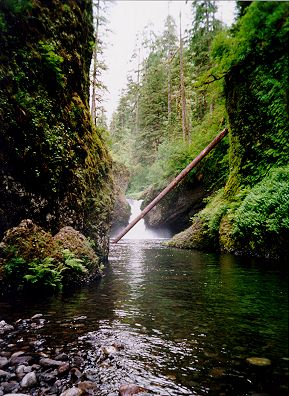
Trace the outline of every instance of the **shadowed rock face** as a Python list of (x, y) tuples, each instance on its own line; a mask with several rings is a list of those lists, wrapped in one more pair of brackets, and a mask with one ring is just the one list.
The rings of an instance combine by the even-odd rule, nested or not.
[(115, 162), (113, 165), (113, 178), (114, 182), (115, 202), (112, 215), (111, 235), (115, 234), (118, 230), (124, 227), (128, 224), (131, 213), (131, 209), (126, 199), (125, 195), (129, 182), (130, 174), (127, 168), (123, 165)]
[(91, 0), (69, 0), (64, 3), (60, 0), (44, 1), (25, 0), (18, 2), (3, 0), (0, 4), (0, 41), (1, 55), (0, 78), (0, 222), (0, 239), (7, 229), (16, 226), (23, 218), (30, 218), (47, 231), (55, 233), (65, 226), (71, 226), (94, 240), (97, 254), (103, 258), (107, 255), (109, 220), (112, 203), (112, 185), (110, 171), (110, 159), (99, 131), (92, 126), (89, 111), (89, 70), (93, 44), (92, 4)]
[[(207, 195), (201, 183), (197, 183), (193, 186), (187, 183), (183, 183), (176, 188), (176, 189), (172, 191), (154, 208), (146, 215), (145, 220), (148, 227), (153, 228), (166, 227), (175, 232), (179, 232), (183, 230), (191, 224), (190, 218), (204, 206), (203, 199)], [(142, 204), (143, 208), (157, 196), (159, 192), (151, 191), (147, 196), (144, 203)]]

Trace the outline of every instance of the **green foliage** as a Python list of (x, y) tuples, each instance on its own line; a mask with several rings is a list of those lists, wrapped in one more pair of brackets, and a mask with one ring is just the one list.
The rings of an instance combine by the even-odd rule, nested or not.
[(11, 13), (15, 14), (19, 14), (24, 12), (27, 10), (31, 9), (33, 6), (32, 1), (30, 0), (1, 0), (2, 4), (3, 2), (2, 6), (6, 7)]
[(0, 12), (0, 32), (2, 32), (6, 31), (7, 27), (7, 26), (4, 15), (1, 13), (1, 9)]
[(54, 72), (56, 77), (57, 81), (63, 85), (64, 79), (64, 75), (62, 71), (61, 64), (63, 63), (64, 59), (63, 57), (56, 53), (55, 45), (51, 42), (47, 42), (39, 41), (40, 51), (47, 67)]
[(24, 286), (23, 285), (23, 275), (27, 269), (27, 264), (25, 260), (21, 257), (14, 256), (5, 264), (4, 269), (4, 275), (7, 279), (12, 280), (12, 282), (16, 284), (20, 287)]
[(75, 257), (75, 254), (68, 249), (64, 249), (62, 252), (63, 254), (64, 262), (64, 266), (62, 270), (62, 271), (67, 270), (72, 270), (79, 273), (83, 273), (87, 272), (87, 271), (83, 264), (83, 260)]
[(64, 285), (71, 282), (70, 279), (73, 279), (86, 273), (88, 271), (83, 264), (83, 260), (76, 258), (74, 253), (72, 253), (69, 249), (65, 249), (61, 252), (63, 256), (60, 262), (57, 258), (47, 257), (43, 259), (35, 259), (28, 262), (23, 257), (14, 256), (5, 263), (4, 270), (5, 277), (7, 281), (17, 285), (18, 288), (29, 287), (36, 287), (38, 288), (43, 286), (46, 288), (56, 290), (62, 290)]
[(62, 269), (55, 265), (55, 259), (50, 257), (46, 257), (41, 262), (36, 260), (28, 263), (28, 273), (22, 277), (29, 283), (36, 286), (42, 286), (50, 288), (57, 290), (61, 290), (63, 285), (62, 284), (62, 280), (63, 278), (62, 273)]
[(236, 211), (234, 217), (234, 236), (240, 238), (252, 241), (257, 245), (262, 245), (270, 236), (281, 234), (285, 232), (285, 230), (289, 231), (289, 192), (288, 188), (289, 182), (289, 167), (273, 169), (260, 183), (253, 187)]
[(205, 231), (207, 235), (215, 244), (217, 246), (219, 235), (218, 237), (220, 224), (222, 218), (228, 211), (230, 207), (229, 202), (224, 199), (224, 193), (222, 188), (214, 194), (208, 198), (206, 207), (198, 214), (196, 216), (201, 219), (204, 226)]

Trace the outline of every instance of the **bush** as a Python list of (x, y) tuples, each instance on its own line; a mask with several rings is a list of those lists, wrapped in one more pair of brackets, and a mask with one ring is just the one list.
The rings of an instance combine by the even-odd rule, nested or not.
[(289, 231), (289, 167), (273, 169), (269, 175), (256, 185), (246, 197), (240, 206), (236, 211), (234, 218), (234, 227), (233, 232), (236, 237), (249, 240), (257, 246), (262, 245), (271, 236), (277, 236)]

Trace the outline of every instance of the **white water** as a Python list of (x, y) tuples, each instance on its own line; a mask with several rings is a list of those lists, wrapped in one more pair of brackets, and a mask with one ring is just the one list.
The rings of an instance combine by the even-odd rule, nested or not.
[[(145, 224), (144, 219), (141, 219), (122, 239), (136, 239), (140, 240), (151, 239), (158, 239), (167, 238), (171, 236), (169, 230), (152, 230), (147, 228)], [(139, 200), (127, 199), (127, 201), (131, 208), (131, 215), (129, 221), (129, 223), (137, 217), (141, 212), (141, 205), (143, 201)]]

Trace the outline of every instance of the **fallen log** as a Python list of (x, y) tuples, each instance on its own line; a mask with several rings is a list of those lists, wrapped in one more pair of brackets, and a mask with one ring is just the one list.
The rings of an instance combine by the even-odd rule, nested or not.
[(131, 223), (127, 225), (125, 229), (120, 232), (115, 239), (112, 240), (113, 243), (116, 243), (132, 228), (155, 206), (173, 189), (177, 186), (177, 185), (196, 165), (216, 146), (228, 133), (228, 129), (226, 128), (221, 132), (219, 133), (205, 149), (201, 151), (195, 159), (183, 169), (177, 177), (143, 210)]

